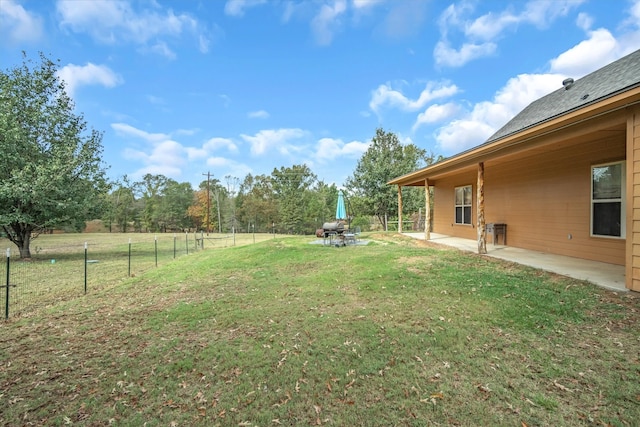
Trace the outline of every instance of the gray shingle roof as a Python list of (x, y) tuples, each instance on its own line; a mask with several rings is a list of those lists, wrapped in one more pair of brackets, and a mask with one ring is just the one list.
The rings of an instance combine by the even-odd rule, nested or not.
[(595, 102), (640, 85), (640, 49), (573, 82), (569, 89), (561, 88), (533, 102), (489, 138), (486, 143), (497, 140), (543, 122), (578, 109)]

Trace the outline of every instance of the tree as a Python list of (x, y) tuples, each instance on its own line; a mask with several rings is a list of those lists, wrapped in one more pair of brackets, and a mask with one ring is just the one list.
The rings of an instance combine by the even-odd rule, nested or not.
[(140, 182), (135, 183), (134, 187), (139, 195), (144, 204), (142, 215), (142, 223), (147, 231), (157, 232), (160, 228), (158, 215), (158, 211), (164, 191), (169, 179), (163, 175), (159, 175), (145, 174)]
[(110, 233), (114, 223), (119, 227), (121, 232), (127, 232), (129, 227), (129, 223), (135, 221), (139, 216), (136, 209), (137, 203), (134, 193), (133, 185), (125, 174), (120, 182), (115, 183), (115, 188), (107, 197), (107, 208), (105, 212), (104, 221), (108, 226)]
[(310, 224), (306, 221), (306, 217), (311, 188), (317, 180), (316, 175), (312, 173), (308, 166), (304, 165), (294, 165), (289, 168), (274, 169), (272, 173), (273, 187), (274, 193), (278, 203), (278, 210), (280, 225), (280, 230), (290, 233), (301, 234), (308, 230)]
[[(412, 144), (402, 145), (395, 134), (378, 128), (370, 146), (358, 162), (354, 174), (347, 179), (346, 186), (351, 193), (357, 196), (362, 207), (369, 215), (375, 215), (386, 229), (386, 218), (390, 215), (396, 216), (398, 207), (396, 187), (386, 185), (390, 180), (399, 176), (412, 172), (416, 169), (432, 163), (437, 160), (434, 155)], [(423, 189), (413, 188), (403, 190), (403, 206), (408, 209), (415, 209), (424, 204), (424, 196)]]
[(308, 220), (312, 229), (316, 229), (322, 226), (326, 222), (334, 221), (338, 197), (338, 189), (334, 184), (328, 185), (322, 181), (318, 181), (315, 185), (312, 191), (313, 196), (309, 199), (308, 210)]
[(188, 214), (189, 207), (193, 201), (194, 192), (189, 182), (179, 183), (172, 179), (168, 179), (165, 184), (161, 200), (156, 212), (157, 218), (157, 222), (161, 230), (165, 232), (169, 229), (172, 230), (179, 229), (183, 230), (191, 228), (194, 224)]
[(245, 178), (240, 187), (237, 199), (239, 221), (243, 224), (247, 224), (247, 231), (254, 230), (264, 232), (270, 230), (277, 217), (277, 208), (272, 187), (272, 179), (265, 175), (253, 176), (249, 173)]
[(225, 178), (227, 185), (226, 191), (227, 197), (227, 205), (226, 214), (228, 229), (233, 232), (237, 232), (238, 227), (237, 223), (236, 208), (237, 208), (236, 203), (237, 188), (240, 180), (236, 176), (226, 175)]
[(22, 65), (0, 73), (0, 225), (9, 240), (18, 246), (21, 258), (30, 258), (30, 244), (32, 239), (48, 229), (71, 226), (76, 229), (82, 229), (85, 221), (98, 216), (101, 198), (108, 188), (101, 159), (102, 151), (102, 134), (94, 130), (88, 130), (83, 115), (74, 113), (74, 104), (65, 91), (64, 83), (56, 77), (57, 64), (40, 53), (40, 63), (34, 64), (24, 55)]

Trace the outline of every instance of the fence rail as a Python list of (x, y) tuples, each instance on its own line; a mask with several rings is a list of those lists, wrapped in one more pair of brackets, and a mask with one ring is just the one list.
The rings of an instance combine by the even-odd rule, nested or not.
[[(76, 235), (76, 240), (84, 238), (84, 242), (69, 242), (67, 237), (56, 240), (56, 236), (42, 236), (35, 240), (32, 249), (34, 256), (28, 260), (21, 260), (16, 249), (6, 248), (6, 260), (0, 263), (0, 314), (4, 319), (18, 315), (26, 316), (35, 309), (80, 296), (90, 291), (111, 286), (123, 278), (137, 275), (186, 254), (205, 249), (229, 247), (235, 244), (235, 236), (229, 235), (207, 236), (203, 233), (187, 233), (174, 235), (162, 234), (158, 235), (142, 234), (129, 235), (122, 234), (104, 239), (91, 234)], [(44, 239), (45, 244), (37, 246)]]

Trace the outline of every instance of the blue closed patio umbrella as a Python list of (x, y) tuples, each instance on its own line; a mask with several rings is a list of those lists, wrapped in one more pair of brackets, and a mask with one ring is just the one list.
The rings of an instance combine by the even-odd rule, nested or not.
[(342, 220), (347, 218), (347, 214), (345, 206), (344, 197), (342, 190), (340, 190), (338, 194), (338, 198), (336, 210), (336, 220)]

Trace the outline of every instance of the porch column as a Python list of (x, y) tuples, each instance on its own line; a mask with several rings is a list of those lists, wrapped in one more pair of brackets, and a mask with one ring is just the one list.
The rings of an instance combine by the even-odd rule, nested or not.
[(477, 182), (477, 227), (478, 249), (478, 254), (487, 254), (486, 241), (485, 213), (484, 211), (484, 162), (478, 163)]
[(636, 291), (640, 291), (640, 108), (630, 109), (627, 120), (626, 145), (626, 226), (625, 267), (625, 284), (628, 289)]
[(398, 187), (398, 233), (402, 233), (402, 213), (403, 209), (402, 200), (402, 188), (399, 184)]
[(425, 227), (424, 231), (425, 235), (425, 240), (430, 240), (430, 235), (431, 221), (430, 210), (431, 200), (429, 187), (429, 183), (428, 179), (425, 179)]

